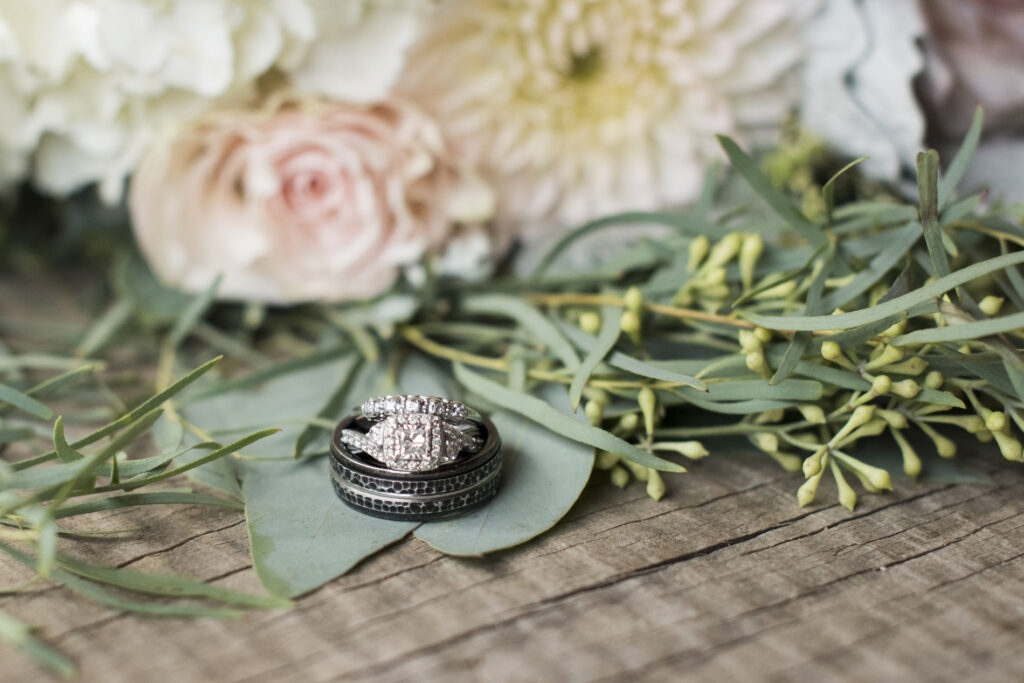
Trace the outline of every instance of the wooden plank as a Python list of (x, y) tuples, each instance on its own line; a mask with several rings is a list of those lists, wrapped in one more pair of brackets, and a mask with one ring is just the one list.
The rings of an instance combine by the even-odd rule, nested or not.
[[(636, 486), (621, 492), (604, 485), (591, 488), (564, 523), (534, 543), (483, 561), (443, 557), (415, 539), (405, 542), (301, 600), (296, 609), (251, 613), (239, 620), (151, 620), (117, 614), (50, 587), (0, 599), (0, 607), (43, 627), (42, 635), (80, 662), (84, 681), (168, 681), (451, 680), (746, 679), (775, 680), (963, 680), (1019, 680), (1024, 674), (1019, 645), (1024, 605), (1024, 470), (989, 459), (997, 487), (937, 487), (903, 482), (897, 495), (865, 497), (855, 514), (831, 504), (799, 510), (792, 495), (798, 480), (767, 463), (708, 459), (671, 482), (671, 498), (655, 504)], [(96, 528), (146, 527), (127, 540), (75, 542), (82, 557), (144, 569), (179, 572), (240, 588), (256, 588), (239, 514), (227, 510), (148, 508), (107, 513), (87, 521)], [(44, 680), (31, 661), (2, 652), (3, 680)], [(24, 572), (3, 563), (0, 572), (4, 585), (12, 585)], [(832, 495), (823, 484), (822, 501)]]

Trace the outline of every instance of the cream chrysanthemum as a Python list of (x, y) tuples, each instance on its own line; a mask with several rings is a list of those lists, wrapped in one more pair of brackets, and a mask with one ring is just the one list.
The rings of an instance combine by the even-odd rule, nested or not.
[(564, 225), (622, 209), (645, 209), (685, 202), (696, 195), (706, 163), (717, 156), (716, 132), (746, 137), (775, 128), (795, 102), (797, 93), (789, 76), (801, 58), (800, 25), (816, 3), (783, 0), (451, 0), (442, 5), (411, 54), (400, 86), (433, 111), (460, 153), (490, 174), (498, 186), (502, 224), (529, 238), (553, 222)]

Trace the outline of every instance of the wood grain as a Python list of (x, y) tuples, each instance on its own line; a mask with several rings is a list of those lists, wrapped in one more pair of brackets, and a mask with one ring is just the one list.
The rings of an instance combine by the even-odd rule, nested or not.
[[(895, 495), (865, 497), (854, 514), (832, 504), (798, 509), (792, 495), (798, 480), (767, 463), (708, 458), (686, 475), (671, 478), (672, 496), (656, 504), (635, 486), (621, 493), (603, 484), (590, 488), (568, 518), (551, 533), (524, 547), (481, 560), (450, 559), (411, 538), (299, 601), (295, 609), (250, 613), (238, 620), (156, 620), (124, 615), (89, 603), (57, 588), (40, 587), (0, 599), (1, 608), (42, 627), (41, 635), (78, 661), (84, 681), (280, 681), (373, 680), (391, 681), (704, 680), (1022, 680), (1024, 663), (1019, 647), (1024, 606), (1024, 472), (1004, 462), (978, 461), (991, 469), (997, 486), (940, 487), (903, 482)], [(238, 588), (259, 589), (248, 559), (244, 525), (239, 514), (228, 510), (153, 507), (94, 515), (91, 528), (142, 528), (119, 539), (77, 541), (73, 549), (79, 556), (120, 566), (178, 572)], [(2, 681), (45, 680), (48, 676), (27, 659), (4, 649), (0, 667)], [(4, 586), (26, 576), (22, 569), (0, 562)]]

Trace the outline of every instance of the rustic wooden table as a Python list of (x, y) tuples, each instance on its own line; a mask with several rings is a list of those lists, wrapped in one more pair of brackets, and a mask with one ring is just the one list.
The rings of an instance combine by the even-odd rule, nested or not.
[[(0, 607), (42, 628), (41, 635), (78, 661), (83, 681), (282, 681), (359, 680), (407, 681), (700, 680), (936, 680), (1024, 680), (1024, 469), (989, 458), (977, 462), (991, 471), (997, 486), (938, 486), (900, 482), (896, 495), (866, 496), (854, 514), (829, 503), (799, 510), (792, 496), (798, 480), (769, 463), (708, 458), (685, 475), (671, 479), (672, 495), (658, 504), (635, 485), (622, 492), (596, 484), (554, 531), (521, 548), (481, 560), (451, 559), (410, 538), (299, 601), (296, 609), (249, 613), (239, 620), (160, 620), (126, 616), (47, 586), (0, 598)], [(217, 509), (151, 507), (112, 512), (90, 522), (113, 528), (139, 528), (123, 538), (77, 542), (72, 550), (89, 559), (146, 570), (178, 572), (233, 587), (257, 590), (241, 513)], [(46, 680), (48, 674), (5, 647), (0, 658), (0, 681)], [(1, 585), (12, 586), (25, 576), (22, 568), (0, 561)], [(832, 491), (823, 485), (820, 498), (831, 501)]]

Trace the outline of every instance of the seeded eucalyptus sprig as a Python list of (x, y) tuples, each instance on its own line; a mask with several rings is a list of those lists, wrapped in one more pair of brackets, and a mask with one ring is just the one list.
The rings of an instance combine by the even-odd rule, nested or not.
[[(980, 195), (954, 196), (975, 146), (982, 123), (978, 114), (966, 141), (940, 178), (937, 153), (927, 151), (918, 158), (918, 202), (904, 203), (856, 176), (855, 161), (831, 175), (815, 176), (822, 154), (808, 153), (807, 140), (787, 160), (783, 149), (768, 158), (769, 175), (730, 139), (720, 141), (741, 184), (708, 182), (704, 195), (686, 212), (634, 212), (604, 217), (565, 234), (530, 273), (468, 283), (434, 278), (429, 267), (425, 287), (405, 286), (382, 300), (346, 307), (317, 306), (269, 312), (257, 306), (214, 306), (217, 283), (191, 299), (158, 286), (138, 260), (121, 259), (112, 270), (114, 300), (85, 330), (57, 350), (67, 355), (14, 354), (0, 341), (0, 443), (13, 444), (0, 462), (0, 553), (30, 567), (37, 575), (116, 608), (146, 614), (226, 614), (223, 604), (271, 607), (286, 601), (240, 594), (184, 579), (85, 564), (63, 552), (59, 538), (83, 530), (61, 520), (141, 504), (208, 504), (239, 508), (237, 499), (165, 488), (170, 477), (220, 464), (237, 477), (257, 477), (255, 468), (234, 468), (226, 463), (303, 459), (324, 451), (323, 437), (365, 387), (361, 369), (394, 376), (424, 356), (449, 361), (456, 381), (476, 403), (518, 413), (537, 428), (530, 438), (541, 447), (530, 455), (542, 479), (580, 462), (555, 511), (517, 508), (514, 480), (498, 499), (518, 516), (515, 532), (490, 547), (508, 547), (542, 532), (572, 505), (594, 462), (617, 487), (641, 481), (652, 499), (667, 492), (662, 473), (686, 471), (680, 463), (714, 455), (729, 438), (806, 479), (796, 494), (801, 506), (814, 500), (823, 477), (832, 477), (842, 505), (856, 506), (856, 485), (869, 493), (892, 489), (891, 472), (869, 454), (890, 450), (911, 478), (957, 453), (957, 432), (1012, 461), (1022, 461), (1021, 432), (1024, 430), (1024, 262), (1020, 207), (1002, 206)], [(155, 368), (156, 391), (132, 409), (109, 386), (102, 363), (83, 360), (120, 343)], [(581, 270), (565, 255), (608, 226), (655, 225), (661, 236), (640, 238)], [(72, 663), (42, 643), (27, 626), (0, 611), (0, 634), (58, 672), (69, 673)], [(191, 405), (178, 395), (205, 373), (209, 362), (190, 372), (181, 367), (190, 359), (225, 353), (231, 367), (191, 396)], [(274, 404), (273, 383), (298, 377), (287, 403), (316, 403), (285, 421)], [(125, 450), (149, 432), (178, 430), (158, 441), (157, 455), (130, 458)], [(238, 452), (275, 430), (261, 427), (292, 427), (263, 457)], [(312, 391), (302, 373), (318, 373), (328, 361), (344, 369)], [(217, 397), (231, 409), (194, 425)], [(401, 536), (382, 538), (350, 559), (352, 564)], [(247, 507), (289, 498), (245, 494)], [(49, 405), (91, 406), (58, 418)], [(267, 547), (252, 550), (257, 573)], [(283, 586), (318, 586), (306, 576)], [(81, 396), (75, 388), (90, 378), (95, 385)], [(517, 504), (536, 507), (532, 489)], [(295, 527), (284, 524), (274, 532), (290, 538)], [(77, 439), (68, 428), (94, 426)], [(568, 397), (570, 412), (554, 404)]]
[[(820, 220), (812, 221), (764, 176), (755, 161), (728, 138), (721, 141), (734, 169), (773, 212), (772, 218), (743, 211), (744, 206), (725, 206), (716, 212), (710, 199), (686, 214), (627, 214), (586, 224), (555, 245), (530, 277), (513, 283), (516, 294), (452, 291), (453, 310), (441, 319), (399, 329), (405, 341), (430, 354), (456, 362), (456, 375), (468, 389), (555, 428), (567, 428), (563, 417), (528, 404), (528, 393), (539, 384), (562, 384), (602, 439), (582, 429), (578, 438), (601, 449), (597, 463), (618, 487), (635, 477), (655, 499), (666, 493), (659, 470), (675, 470), (671, 457), (700, 458), (715, 452), (714, 437), (743, 435), (753, 448), (806, 478), (796, 496), (801, 506), (811, 503), (825, 474), (834, 478), (840, 502), (852, 510), (858, 499), (851, 480), (872, 494), (892, 488), (890, 472), (858, 458), (858, 447), (871, 438), (899, 451), (904, 472), (913, 478), (921, 474), (928, 453), (913, 445), (923, 438), (940, 458), (953, 458), (958, 447), (947, 431), (959, 429), (1013, 461), (1023, 461), (1020, 436), (1024, 423), (1024, 359), (1019, 348), (1024, 324), (1024, 280), (1016, 268), (1024, 261), (1024, 235), (1016, 208), (987, 204), (979, 194), (954, 199), (954, 191), (980, 135), (980, 110), (966, 140), (940, 180), (936, 151), (918, 156), (918, 205), (866, 197), (835, 205), (835, 188), (856, 161), (820, 186), (820, 208)], [(555, 268), (562, 253), (578, 240), (609, 225), (655, 223), (672, 229), (666, 238), (642, 240), (589, 272)], [(505, 325), (511, 320), (508, 334), (463, 334), (474, 325)], [(709, 425), (684, 426), (695, 409), (707, 413)]]

